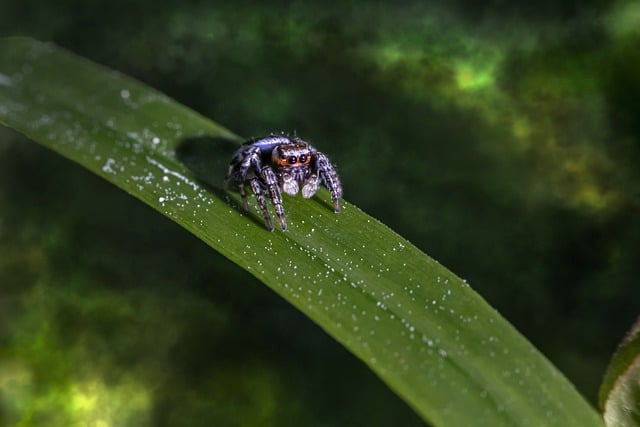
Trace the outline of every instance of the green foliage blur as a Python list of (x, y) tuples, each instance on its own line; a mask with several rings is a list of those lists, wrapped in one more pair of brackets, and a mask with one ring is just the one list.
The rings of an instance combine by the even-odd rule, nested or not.
[[(609, 356), (640, 310), (640, 4), (634, 1), (582, 2), (417, 2), (343, 2), (330, 8), (319, 2), (245, 2), (60, 1), (32, 0), (1, 5), (0, 35), (28, 35), (55, 43), (143, 81), (247, 138), (275, 132), (296, 132), (331, 156), (343, 178), (346, 198), (385, 223), (466, 280), (553, 361), (593, 402)], [(421, 425), (421, 421), (372, 374), (310, 322), (245, 273), (164, 218), (75, 165), (5, 129), (0, 129), (0, 425), (68, 425), (89, 420), (98, 425)]]

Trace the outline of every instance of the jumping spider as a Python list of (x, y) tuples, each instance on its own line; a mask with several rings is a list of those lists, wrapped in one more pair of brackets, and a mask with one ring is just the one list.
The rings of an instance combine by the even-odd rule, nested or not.
[(224, 188), (237, 187), (242, 198), (244, 210), (249, 211), (245, 187), (248, 182), (263, 214), (266, 226), (272, 232), (274, 228), (267, 206), (265, 195), (271, 199), (282, 229), (286, 230), (287, 226), (282, 202), (281, 191), (294, 196), (300, 191), (304, 198), (310, 198), (316, 193), (320, 185), (324, 185), (330, 191), (335, 213), (340, 212), (340, 201), (343, 191), (337, 172), (326, 155), (317, 150), (307, 142), (297, 137), (275, 136), (273, 135), (246, 141), (236, 152), (230, 162), (228, 171), (224, 181)]

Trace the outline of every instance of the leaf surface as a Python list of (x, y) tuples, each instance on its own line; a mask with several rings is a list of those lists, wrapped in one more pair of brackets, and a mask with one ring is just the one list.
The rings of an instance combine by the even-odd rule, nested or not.
[(284, 202), (290, 229), (268, 232), (255, 208), (247, 215), (237, 208), (238, 195), (227, 196), (219, 187), (230, 155), (241, 139), (229, 131), (141, 83), (83, 59), (54, 46), (27, 39), (13, 38), (0, 40), (0, 121), (99, 175), (164, 214), (252, 274), (300, 310), (363, 361), (426, 420), (435, 426), (602, 426), (601, 419), (560, 372), (470, 287), (470, 286), (399, 235), (345, 200), (341, 214), (334, 214), (326, 190), (311, 200), (287, 197)]

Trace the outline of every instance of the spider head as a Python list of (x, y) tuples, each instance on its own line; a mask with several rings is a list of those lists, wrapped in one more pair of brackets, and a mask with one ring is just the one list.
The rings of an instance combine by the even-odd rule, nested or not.
[(303, 143), (292, 143), (290, 144), (282, 144), (275, 147), (272, 152), (272, 163), (277, 166), (286, 168), (307, 165), (311, 162), (312, 153), (311, 152), (308, 145)]

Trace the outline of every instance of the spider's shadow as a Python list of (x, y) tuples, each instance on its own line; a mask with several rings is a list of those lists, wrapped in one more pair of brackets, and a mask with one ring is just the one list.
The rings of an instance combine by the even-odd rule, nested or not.
[(242, 206), (234, 200), (230, 196), (223, 188), (223, 181), (228, 169), (229, 162), (239, 145), (239, 139), (207, 136), (195, 136), (185, 138), (181, 141), (176, 151), (177, 159), (194, 173), (201, 185), (225, 201), (228, 205), (264, 228), (263, 220), (253, 213), (246, 212)]

